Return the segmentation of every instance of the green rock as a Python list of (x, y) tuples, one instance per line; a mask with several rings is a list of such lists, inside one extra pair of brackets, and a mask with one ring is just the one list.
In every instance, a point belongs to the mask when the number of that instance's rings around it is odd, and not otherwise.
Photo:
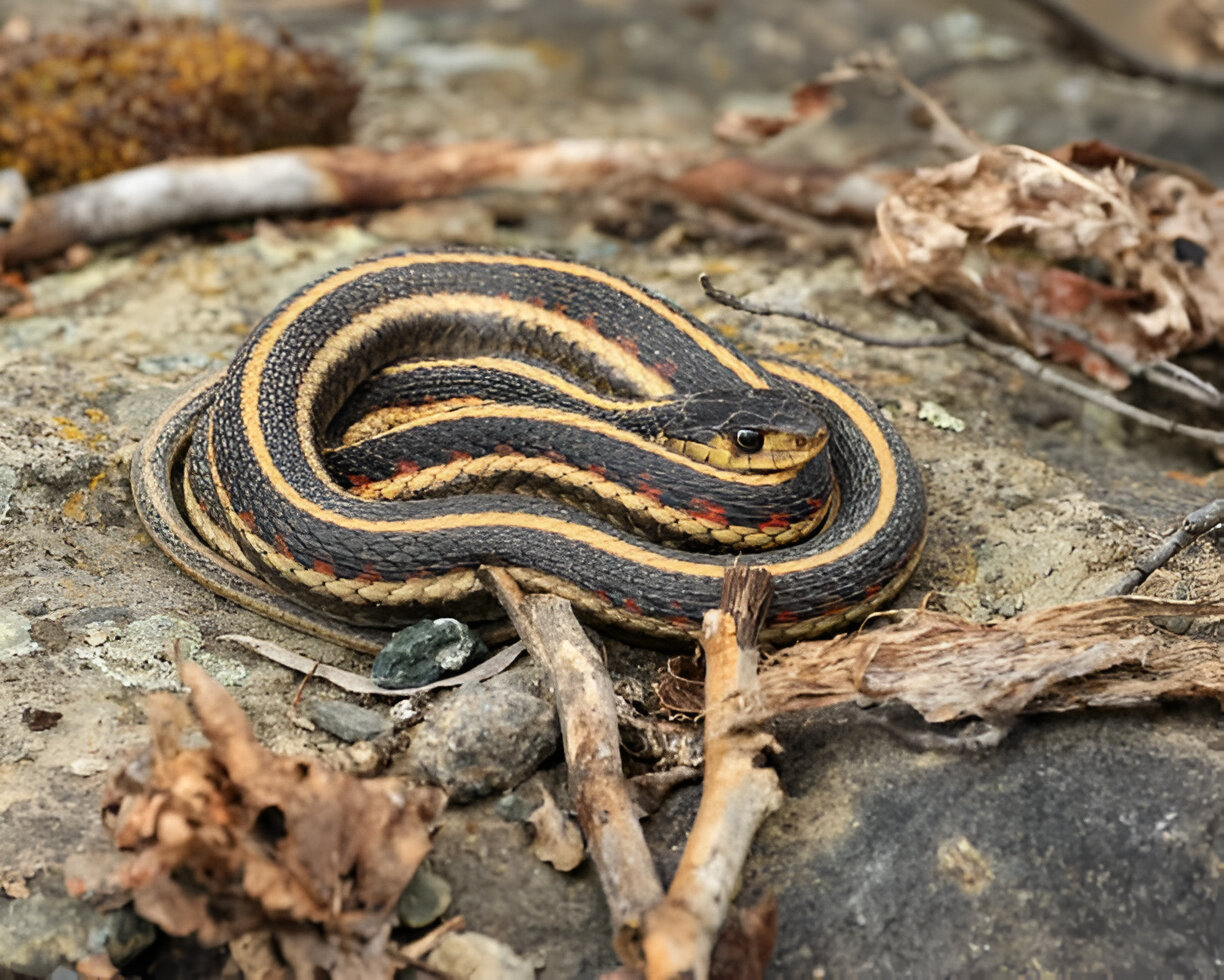
[(489, 653), (482, 640), (467, 626), (453, 619), (444, 618), (435, 620), (423, 620), (398, 631), (375, 658), (371, 675), (376, 684), (385, 688), (417, 687), (462, 670), (486, 657)]

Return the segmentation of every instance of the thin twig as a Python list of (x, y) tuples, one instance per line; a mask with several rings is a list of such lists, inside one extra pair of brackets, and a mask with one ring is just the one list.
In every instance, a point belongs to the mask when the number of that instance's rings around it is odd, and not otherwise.
[(727, 570), (721, 608), (706, 613), (701, 641), (707, 660), (705, 695), (706, 764), (702, 798), (694, 825), (665, 901), (647, 915), (643, 942), (648, 980), (688, 977), (701, 980), (709, 976), (711, 955), (755, 832), (766, 816), (781, 804), (782, 794), (775, 770), (758, 764), (762, 752), (779, 748), (770, 734), (738, 725), (737, 699), (756, 691), (759, 654), (755, 639), (772, 593), (772, 579), (765, 568), (734, 565)]
[(733, 309), (762, 316), (784, 316), (800, 320), (863, 343), (878, 346), (905, 348), (940, 347), (961, 343), (965, 340), (963, 334), (945, 335), (929, 338), (914, 338), (894, 339), (861, 333), (817, 313), (805, 311), (776, 308), (746, 300), (713, 286), (708, 276), (703, 272), (699, 277), (699, 281), (706, 294), (711, 300)]
[(639, 931), (645, 914), (663, 900), (663, 891), (642, 831), (620, 760), (618, 727), (613, 686), (603, 661), (576, 620), (569, 602), (556, 595), (525, 595), (507, 570), (487, 567), (479, 571), (480, 582), (497, 597), (532, 655), (548, 670), (560, 719), (571, 796), (590, 854), (598, 872), (612, 920), (614, 950), (627, 967), (638, 969), (642, 965)]
[[(1187, 425), (1131, 405), (1106, 392), (1067, 376), (1018, 348), (990, 340), (973, 330), (952, 326), (955, 332), (928, 339), (893, 340), (866, 335), (852, 330), (821, 315), (800, 310), (789, 310), (752, 303), (713, 287), (706, 275), (702, 274), (700, 282), (707, 295), (714, 301), (731, 308), (760, 315), (780, 315), (806, 322), (866, 344), (891, 347), (918, 348), (964, 343), (1008, 364), (1040, 381), (1149, 427), (1174, 435), (1182, 436), (1216, 447), (1224, 447), (1224, 431)], [(945, 327), (949, 327), (945, 313), (933, 303), (924, 303), (924, 311)]]
[(1141, 424), (1169, 434), (1183, 436), (1211, 446), (1224, 447), (1224, 431), (1203, 428), (1184, 424), (1131, 405), (1106, 392), (1067, 376), (1050, 365), (1041, 362), (1023, 350), (990, 340), (975, 332), (968, 332), (964, 338), (966, 343), (1052, 387), (1067, 391), (1088, 402), (1098, 405)]
[(1103, 344), (1087, 330), (1077, 324), (1037, 311), (1023, 311), (1008, 303), (1007, 308), (1015, 315), (1029, 319), (1032, 323), (1073, 340), (1099, 355), (1134, 379), (1141, 379), (1172, 392), (1187, 399), (1212, 408), (1224, 407), (1224, 393), (1196, 375), (1163, 359), (1146, 365), (1138, 363)]
[(1199, 537), (1217, 528), (1224, 526), (1224, 497), (1188, 514), (1179, 528), (1150, 553), (1136, 560), (1133, 567), (1106, 592), (1106, 596), (1118, 596), (1130, 594), (1153, 573)]
[(458, 686), (473, 681), (482, 681), (505, 670), (525, 649), (521, 641), (511, 644), (470, 670), (417, 687), (397, 688), (381, 687), (367, 677), (313, 660), (272, 642), (241, 634), (225, 634), (217, 638), (235, 642), (282, 666), (323, 679), (351, 693), (395, 697), (418, 694), (445, 687)]

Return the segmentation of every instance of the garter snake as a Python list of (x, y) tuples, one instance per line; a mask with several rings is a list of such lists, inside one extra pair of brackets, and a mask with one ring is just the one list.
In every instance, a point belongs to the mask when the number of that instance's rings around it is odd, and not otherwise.
[(131, 467), (136, 508), (155, 542), (192, 577), (221, 594), (273, 618), (364, 650), (379, 642), (351, 626), (388, 626), (433, 614), (485, 619), (496, 612), (475, 578), (480, 564), (505, 566), (527, 591), (550, 591), (572, 600), (582, 616), (638, 636), (666, 639), (695, 634), (704, 611), (718, 605), (723, 571), (730, 561), (766, 565), (775, 577), (775, 594), (763, 636), (775, 640), (814, 635), (852, 622), (897, 593), (917, 561), (924, 533), (925, 499), (916, 466), (895, 431), (866, 397), (825, 371), (776, 360), (752, 361), (683, 311), (644, 287), (580, 264), (546, 256), (463, 251), (394, 254), (333, 272), (291, 295), (250, 334), (226, 372), (200, 383), (166, 410), (140, 445)]

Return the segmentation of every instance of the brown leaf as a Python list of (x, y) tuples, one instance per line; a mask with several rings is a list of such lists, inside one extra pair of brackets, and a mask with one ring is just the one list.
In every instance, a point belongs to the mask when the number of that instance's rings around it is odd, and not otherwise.
[(796, 88), (791, 95), (791, 111), (787, 114), (770, 116), (749, 114), (737, 111), (728, 111), (716, 122), (713, 130), (715, 137), (726, 142), (741, 145), (756, 145), (771, 138), (801, 122), (826, 118), (838, 109), (843, 103), (830, 86), (812, 81)]
[(429, 830), (445, 799), (437, 789), (407, 789), (395, 779), (363, 780), (330, 769), (313, 758), (276, 756), (259, 744), (247, 719), (228, 693), (196, 665), (186, 661), (179, 669), (191, 692), (194, 717), (209, 744), (204, 748), (183, 748), (182, 733), (190, 719), (182, 702), (168, 696), (150, 699), (152, 746), (112, 779), (104, 799), (104, 816), (116, 845), (133, 855), (114, 876), (131, 891), (138, 913), (174, 935), (192, 935), (208, 946), (263, 928), (269, 931), (282, 958), (294, 969), (306, 964), (335, 976), (390, 975), (396, 965), (386, 948), (396, 900), (429, 849)]
[(773, 895), (767, 895), (749, 909), (732, 909), (720, 932), (711, 957), (710, 972), (711, 980), (759, 980), (767, 976), (767, 968), (776, 942), (777, 930), (777, 901)]
[[(1129, 380), (1107, 360), (1052, 327), (1051, 318), (1086, 332), (1098, 343), (1142, 364), (1207, 344), (1221, 329), (1214, 314), (1224, 311), (1224, 202), (1183, 176), (1163, 174), (1164, 182), (1176, 182), (1176, 196), (1149, 176), (1137, 181), (1135, 167), (1120, 161), (1096, 171), (1077, 167), (1025, 147), (998, 145), (944, 167), (919, 170), (880, 205), (867, 268), (867, 288), (907, 296), (925, 289), (990, 325), (1004, 337), (1037, 353), (1073, 362), (1105, 384), (1121, 387)], [(1207, 261), (1187, 264), (1179, 239), (1196, 242)], [(1079, 159), (1103, 159), (1099, 146), (1096, 155), (1081, 153)]]

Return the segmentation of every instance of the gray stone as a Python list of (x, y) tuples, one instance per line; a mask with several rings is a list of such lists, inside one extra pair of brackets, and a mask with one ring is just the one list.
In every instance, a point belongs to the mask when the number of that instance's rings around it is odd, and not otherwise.
[(58, 967), (71, 964), (89, 955), (105, 952), (115, 964), (121, 964), (148, 946), (156, 936), (153, 926), (142, 920), (128, 907), (101, 913), (85, 901), (71, 897), (55, 888), (34, 891), (28, 898), (0, 902), (0, 966), (21, 974), (47, 976)]
[(422, 726), (412, 746), (414, 760), (426, 776), (446, 789), (454, 803), (462, 803), (513, 787), (533, 773), (558, 747), (559, 731), (553, 704), (525, 689), (536, 680), (531, 671), (513, 671), (479, 685), (464, 686)]
[(485, 643), (467, 626), (449, 617), (435, 620), (423, 620), (398, 631), (376, 657), (371, 670), (371, 677), (379, 686), (391, 689), (420, 686), (460, 671), (489, 655)]
[(397, 914), (402, 924), (415, 928), (423, 927), (437, 920), (450, 905), (452, 893), (449, 883), (422, 864), (417, 870), (412, 879), (402, 893), (397, 903)]
[(306, 700), (304, 707), (305, 714), (314, 724), (345, 742), (368, 741), (392, 731), (391, 722), (378, 712), (343, 701), (319, 698)]
[(39, 645), (33, 640), (30, 631), (31, 624), (28, 619), (11, 610), (0, 608), (0, 662), (19, 658), (37, 650)]

